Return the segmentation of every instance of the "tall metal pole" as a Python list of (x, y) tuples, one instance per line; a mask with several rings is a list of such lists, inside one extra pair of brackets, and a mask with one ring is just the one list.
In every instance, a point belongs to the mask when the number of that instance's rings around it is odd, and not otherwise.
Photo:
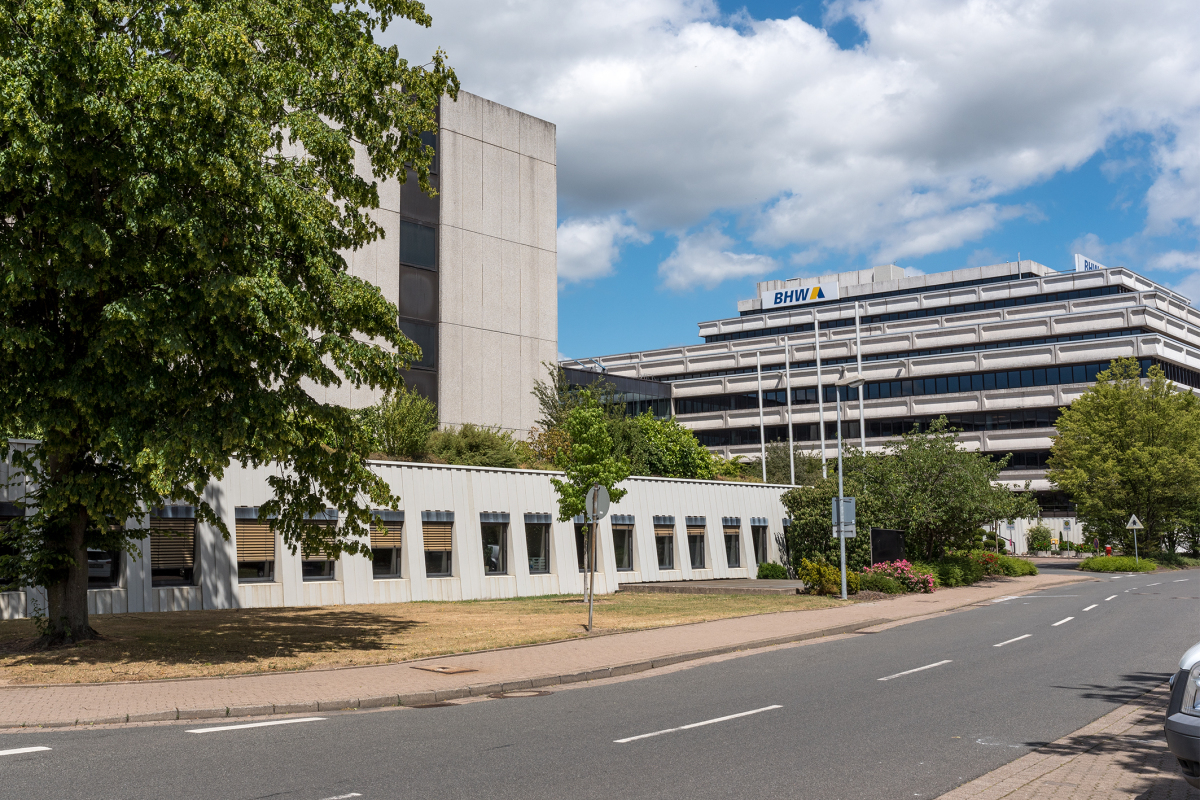
[(842, 456), (842, 436), (841, 403), (842, 386), (835, 386), (837, 410), (837, 432), (838, 462), (837, 466), (839, 506), (836, 533), (839, 539), (841, 580), (841, 596), (843, 600), (847, 599), (846, 552), (844, 531), (845, 527), (843, 516), (844, 512), (844, 498)]
[[(860, 311), (859, 304), (856, 300), (855, 307), (855, 347), (857, 359), (857, 370), (861, 377), (862, 371), (861, 336), (860, 329)], [(859, 400), (858, 398), (859, 410), (860, 434), (860, 449), (865, 452), (865, 405), (864, 407), (865, 384), (858, 388)]]
[(593, 631), (593, 615), (595, 568), (597, 546), (596, 538), (598, 523), (597, 518), (598, 490), (599, 484), (595, 484), (596, 491), (593, 496), (590, 532), (591, 542), (589, 601), (588, 628), (589, 633)]
[(823, 479), (827, 478), (825, 431), (824, 426), (823, 386), (821, 376), (821, 365), (819, 335), (819, 322), (814, 310), (814, 336), (816, 367), (818, 408), (822, 474)]
[(784, 336), (785, 378), (787, 401), (787, 422), (790, 474), (790, 485), (795, 486), (795, 471), (792, 414), (792, 395), (790, 373), (790, 350), (789, 337)]
[(760, 445), (762, 472), (763, 482), (766, 483), (767, 478), (765, 444), (765, 434), (763, 404), (763, 396), (761, 366), (761, 351), (756, 351), (756, 365), (758, 388), (758, 394), (760, 438)]

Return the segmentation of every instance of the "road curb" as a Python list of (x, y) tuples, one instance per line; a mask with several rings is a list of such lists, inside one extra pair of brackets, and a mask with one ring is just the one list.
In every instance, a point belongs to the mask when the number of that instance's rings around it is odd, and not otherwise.
[[(973, 601), (899, 619), (879, 618), (814, 630), (728, 645), (723, 645), (600, 668), (537, 676), (500, 683), (483, 683), (403, 694), (389, 694), (358, 698), (327, 699), (301, 703), (269, 704), (197, 709), (177, 709), (70, 721), (25, 722), (20, 725), (7, 725), (0, 729), (84, 727), (98, 725), (265, 716), (374, 709), (388, 707), (413, 707), (504, 692), (535, 689), (614, 678), (736, 652), (756, 650), (821, 638), (855, 633), (884, 624), (894, 626), (972, 607), (980, 601)], [(1070, 576), (1027, 591), (1038, 591), (1051, 586), (1094, 579), (1089, 575)]]

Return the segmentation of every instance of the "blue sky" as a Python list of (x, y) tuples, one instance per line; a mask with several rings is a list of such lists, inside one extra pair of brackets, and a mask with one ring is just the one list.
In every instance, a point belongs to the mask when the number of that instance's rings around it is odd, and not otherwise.
[(558, 151), (559, 350), (573, 358), (698, 342), (696, 322), (736, 315), (736, 300), (753, 297), (758, 280), (818, 275), (890, 262), (927, 273), (1025, 258), (1068, 270), (1077, 251), (1110, 266), (1125, 266), (1200, 298), (1200, 49), (1200, 17), (1191, 1), (1167, 0), (1148, 5), (1127, 0), (960, 0), (857, 0), (731, 3), (694, 0), (429, 0), (434, 30), (397, 38), (404, 50), (444, 47), (468, 90), (556, 123)]

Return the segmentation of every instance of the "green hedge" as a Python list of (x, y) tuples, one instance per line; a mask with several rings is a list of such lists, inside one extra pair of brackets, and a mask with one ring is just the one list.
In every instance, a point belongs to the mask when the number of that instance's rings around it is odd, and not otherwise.
[(1079, 569), (1085, 571), (1110, 572), (1151, 572), (1157, 568), (1157, 564), (1150, 559), (1142, 558), (1137, 562), (1133, 556), (1097, 556), (1084, 559), (1079, 565)]
[(765, 562), (758, 565), (757, 579), (787, 579), (788, 577), (786, 570), (782, 565), (774, 562)]

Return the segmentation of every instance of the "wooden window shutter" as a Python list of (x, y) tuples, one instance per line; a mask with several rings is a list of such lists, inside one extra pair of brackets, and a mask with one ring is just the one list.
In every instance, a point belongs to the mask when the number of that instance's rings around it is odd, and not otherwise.
[(655, 537), (672, 537), (674, 533), (674, 526), (668, 525), (654, 525)]
[(275, 535), (267, 521), (238, 520), (236, 524), (236, 534), (237, 558), (239, 562), (275, 561)]
[(425, 551), (452, 551), (452, 522), (441, 522), (423, 521), (422, 530)]
[(195, 557), (195, 518), (164, 518), (150, 517), (150, 531), (151, 563), (152, 569), (173, 569), (194, 567)]
[(694, 536), (698, 535), (701, 536), (705, 534), (705, 526), (687, 525), (687, 534), (690, 536)]
[(370, 539), (370, 547), (375, 548), (401, 547), (403, 522), (376, 522), (372, 524)]
[(740, 535), (740, 528), (735, 526), (724, 526), (724, 535)]

